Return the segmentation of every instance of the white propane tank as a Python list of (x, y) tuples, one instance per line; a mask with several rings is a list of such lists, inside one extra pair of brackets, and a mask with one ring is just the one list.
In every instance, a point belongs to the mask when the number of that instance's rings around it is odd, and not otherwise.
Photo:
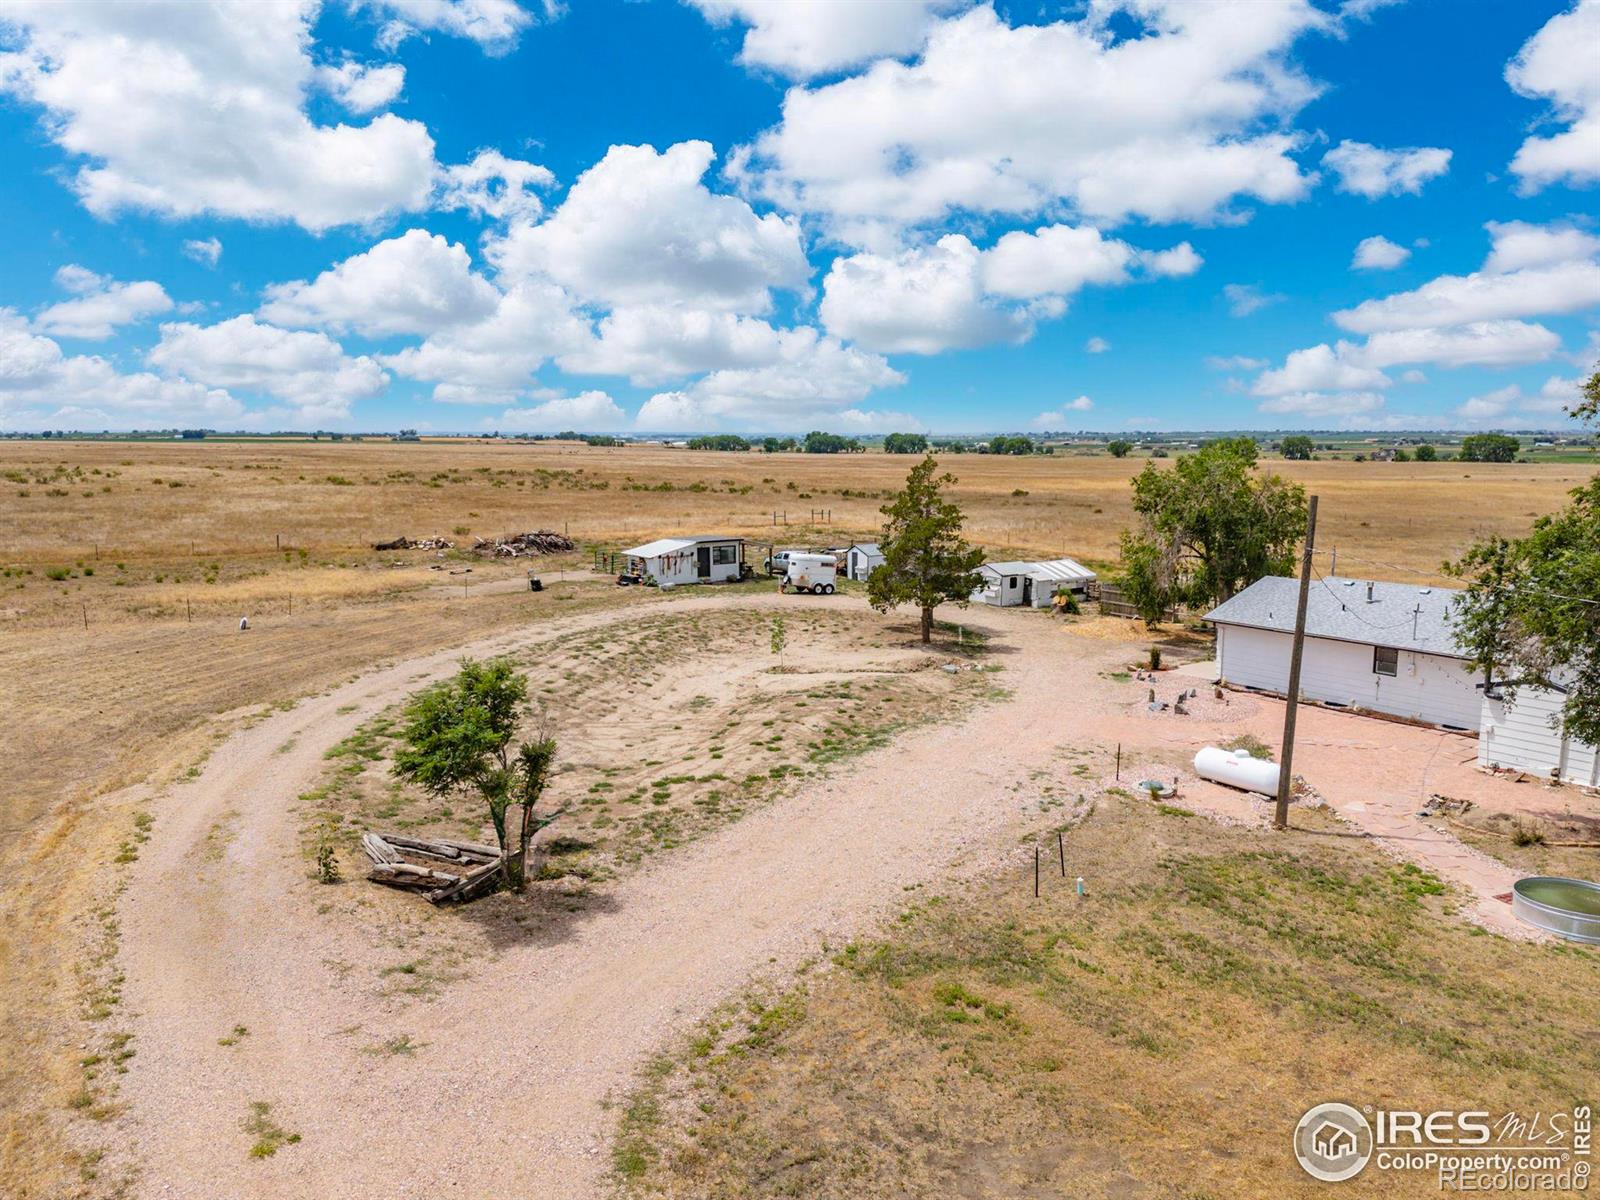
[(1199, 750), (1194, 759), (1195, 772), (1201, 777), (1244, 790), (1270, 796), (1277, 795), (1280, 773), (1278, 764), (1252, 757), (1246, 750), (1227, 750), (1209, 746)]

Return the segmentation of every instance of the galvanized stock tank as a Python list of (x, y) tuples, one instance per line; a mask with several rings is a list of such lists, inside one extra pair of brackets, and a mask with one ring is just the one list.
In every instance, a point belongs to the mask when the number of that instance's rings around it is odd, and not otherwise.
[(1513, 912), (1524, 922), (1567, 939), (1600, 946), (1600, 884), (1561, 877), (1525, 877), (1513, 885)]

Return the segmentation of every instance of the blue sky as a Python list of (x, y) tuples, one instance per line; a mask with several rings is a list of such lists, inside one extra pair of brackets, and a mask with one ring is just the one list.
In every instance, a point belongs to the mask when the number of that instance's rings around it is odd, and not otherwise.
[(225, 5), (0, 1), (0, 430), (156, 428), (701, 431), (1299, 428), (1561, 428), (1578, 380), (1600, 359), (1600, 0), (1571, 4), (1135, 0), (983, 6), (956, 0), (574, 0), (379, 0)]

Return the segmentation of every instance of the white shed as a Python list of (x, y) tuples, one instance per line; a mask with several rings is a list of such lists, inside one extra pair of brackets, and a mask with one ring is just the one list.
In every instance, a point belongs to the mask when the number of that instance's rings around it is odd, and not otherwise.
[(873, 569), (886, 561), (878, 543), (853, 543), (848, 549), (846, 555), (846, 575), (850, 580), (865, 581)]
[[(1302, 696), (1329, 704), (1379, 712), (1462, 731), (1478, 730), (1482, 720), (1483, 698), (1481, 680), (1456, 642), (1451, 621), (1459, 590), (1327, 576), (1312, 582), (1308, 603), (1301, 685)], [(1206, 615), (1216, 627), (1219, 676), (1228, 683), (1281, 695), (1286, 693), (1299, 583), (1292, 578), (1268, 577), (1258, 581)]]
[(1046, 608), (1050, 606), (1056, 591), (1065, 588), (1081, 598), (1086, 593), (1088, 585), (1098, 578), (1095, 573), (1069, 557), (1032, 563), (1030, 575), (1033, 581), (1031, 592), (1031, 602), (1034, 608)]
[(982, 564), (977, 570), (982, 578), (982, 586), (972, 595), (972, 600), (1000, 607), (1010, 607), (1032, 603), (1033, 581), (1031, 571), (1035, 564), (1015, 561)]
[(1562, 736), (1557, 718), (1565, 698), (1559, 689), (1524, 686), (1516, 689), (1514, 702), (1492, 687), (1485, 692), (1480, 730), (1478, 760), (1480, 765), (1516, 769), (1534, 775), (1594, 787), (1600, 786), (1600, 753), (1592, 745)]
[(732, 582), (739, 579), (744, 558), (744, 538), (706, 537), (663, 538), (621, 552), (629, 561), (629, 573), (654, 580), (658, 585), (669, 586), (698, 583)]

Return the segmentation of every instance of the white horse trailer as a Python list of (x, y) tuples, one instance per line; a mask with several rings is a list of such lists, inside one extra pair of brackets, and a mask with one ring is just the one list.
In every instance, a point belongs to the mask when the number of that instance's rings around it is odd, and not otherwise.
[(838, 563), (835, 554), (822, 554), (791, 552), (788, 556), (786, 570), (780, 590), (787, 592), (792, 589), (813, 594), (831, 594), (835, 591)]

